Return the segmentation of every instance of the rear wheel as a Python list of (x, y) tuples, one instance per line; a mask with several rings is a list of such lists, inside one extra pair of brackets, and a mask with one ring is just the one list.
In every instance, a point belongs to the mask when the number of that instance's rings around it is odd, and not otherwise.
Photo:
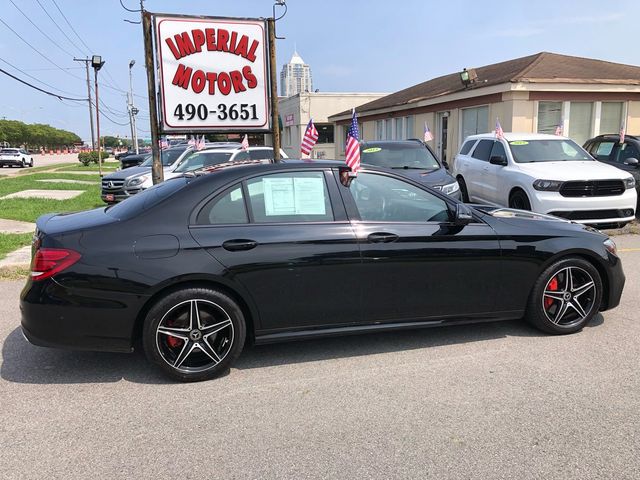
[(548, 333), (557, 334), (573, 333), (582, 329), (597, 313), (601, 304), (603, 288), (601, 277), (593, 265), (586, 261), (578, 258), (569, 258), (554, 263), (543, 272), (536, 282), (530, 295), (525, 318), (536, 327)]
[(509, 207), (511, 208), (530, 211), (531, 209), (531, 205), (526, 193), (521, 190), (515, 190), (511, 195), (509, 199)]
[(459, 176), (457, 179), (460, 188), (461, 196), (461, 200), (465, 203), (470, 203), (467, 187), (463, 177)]
[(27, 165), (24, 159), (23, 160), (22, 158), (20, 167), (22, 168), (26, 168)]
[(145, 320), (143, 335), (143, 346), (148, 359), (159, 366), (170, 377), (182, 381), (198, 381), (213, 378), (227, 371), (240, 354), (244, 344), (246, 333), (245, 321), (241, 310), (233, 300), (221, 292), (205, 288), (186, 288), (172, 293), (158, 301), (150, 310)]

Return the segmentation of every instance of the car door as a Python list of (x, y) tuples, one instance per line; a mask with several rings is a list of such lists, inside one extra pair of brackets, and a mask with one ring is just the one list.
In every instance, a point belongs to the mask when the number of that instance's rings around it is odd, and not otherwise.
[[(504, 165), (496, 165), (489, 162), (484, 166), (484, 191), (483, 198), (489, 202), (500, 205), (508, 205), (508, 198), (505, 203), (504, 197), (506, 192), (504, 188), (505, 180)], [(504, 145), (501, 140), (494, 140), (489, 157), (489, 161), (493, 156), (498, 156), (508, 160)]]
[(256, 176), (233, 186), (209, 200), (192, 220), (190, 231), (195, 240), (226, 268), (230, 279), (242, 285), (251, 296), (260, 313), (260, 330), (264, 333), (285, 329), (303, 329), (322, 326), (351, 324), (360, 321), (360, 297), (357, 286), (361, 258), (353, 229), (348, 221), (331, 171), (307, 169), (301, 171), (287, 171)]
[(363, 260), (360, 282), (363, 292), (363, 313), (365, 322), (373, 322), (430, 319), (457, 319), (486, 314), (494, 309), (497, 287), (501, 280), (499, 243), (493, 229), (479, 220), (463, 227), (455, 227), (450, 222), (450, 210), (456, 203), (402, 178), (379, 172), (360, 171), (349, 187), (340, 186), (361, 250)]
[(616, 144), (612, 154), (612, 161), (610, 164), (628, 172), (633, 175), (637, 183), (640, 179), (640, 165), (638, 164), (631, 165), (625, 162), (629, 159), (636, 158), (634, 159), (640, 160), (640, 152), (636, 144), (627, 141), (622, 144)]
[(489, 158), (494, 142), (492, 139), (482, 139), (477, 144), (471, 153), (469, 160), (468, 174), (464, 176), (469, 194), (470, 200), (482, 202), (486, 200), (487, 190), (487, 185)]

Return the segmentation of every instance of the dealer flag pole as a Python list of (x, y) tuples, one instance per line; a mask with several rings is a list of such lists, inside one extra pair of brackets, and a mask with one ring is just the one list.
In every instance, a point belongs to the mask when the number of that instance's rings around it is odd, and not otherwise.
[(151, 140), (151, 145), (153, 162), (152, 167), (152, 180), (154, 185), (163, 181), (163, 171), (160, 153), (159, 142), (159, 127), (156, 96), (156, 90), (155, 69), (153, 57), (152, 34), (152, 16), (150, 12), (146, 11), (142, 11), (142, 16), (145, 54), (145, 63), (147, 75)]

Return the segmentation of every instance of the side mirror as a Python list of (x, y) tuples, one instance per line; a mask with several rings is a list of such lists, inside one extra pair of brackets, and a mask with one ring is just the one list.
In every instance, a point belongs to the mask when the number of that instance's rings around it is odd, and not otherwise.
[(462, 203), (457, 203), (455, 212), (454, 223), (457, 226), (465, 226), (473, 221), (473, 217), (472, 210), (466, 205)]
[(639, 165), (640, 161), (636, 158), (631, 157), (626, 159), (625, 158), (624, 162), (626, 165), (633, 166), (637, 167)]
[(508, 165), (506, 157), (502, 155), (495, 155), (490, 158), (490, 164), (504, 166)]

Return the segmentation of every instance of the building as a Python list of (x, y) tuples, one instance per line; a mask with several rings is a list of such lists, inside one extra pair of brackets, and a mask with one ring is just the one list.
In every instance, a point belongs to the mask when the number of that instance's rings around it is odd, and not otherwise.
[(283, 65), (280, 78), (281, 86), (281, 97), (288, 97), (303, 92), (312, 92), (313, 88), (311, 71), (309, 65), (305, 63), (296, 50), (294, 52), (289, 63)]
[[(362, 105), (356, 108), (363, 138), (369, 140), (423, 138), (425, 121), (435, 138), (430, 143), (441, 159), (451, 160), (467, 135), (493, 131), (498, 117), (504, 132), (554, 133), (557, 126), (562, 125), (565, 134), (581, 144), (587, 139), (598, 134), (619, 132), (621, 124), (625, 122), (627, 133), (640, 133), (640, 67), (545, 52), (533, 55), (438, 77)], [(351, 118), (350, 111), (346, 111), (330, 117), (340, 135), (346, 134)], [(468, 77), (467, 84), (463, 83), (461, 73)], [(335, 154), (344, 157), (343, 148)]]
[(386, 93), (340, 93), (318, 92), (303, 92), (287, 98), (280, 98), (278, 105), (279, 115), (282, 121), (281, 143), (282, 148), (289, 157), (299, 158), (301, 154), (300, 147), (308, 122), (312, 118), (319, 134), (318, 141), (311, 154), (312, 158), (321, 158), (332, 159), (336, 158), (336, 148), (335, 142), (344, 143), (341, 138), (336, 138), (334, 134), (334, 124), (327, 119), (331, 115), (379, 99), (387, 95)]

